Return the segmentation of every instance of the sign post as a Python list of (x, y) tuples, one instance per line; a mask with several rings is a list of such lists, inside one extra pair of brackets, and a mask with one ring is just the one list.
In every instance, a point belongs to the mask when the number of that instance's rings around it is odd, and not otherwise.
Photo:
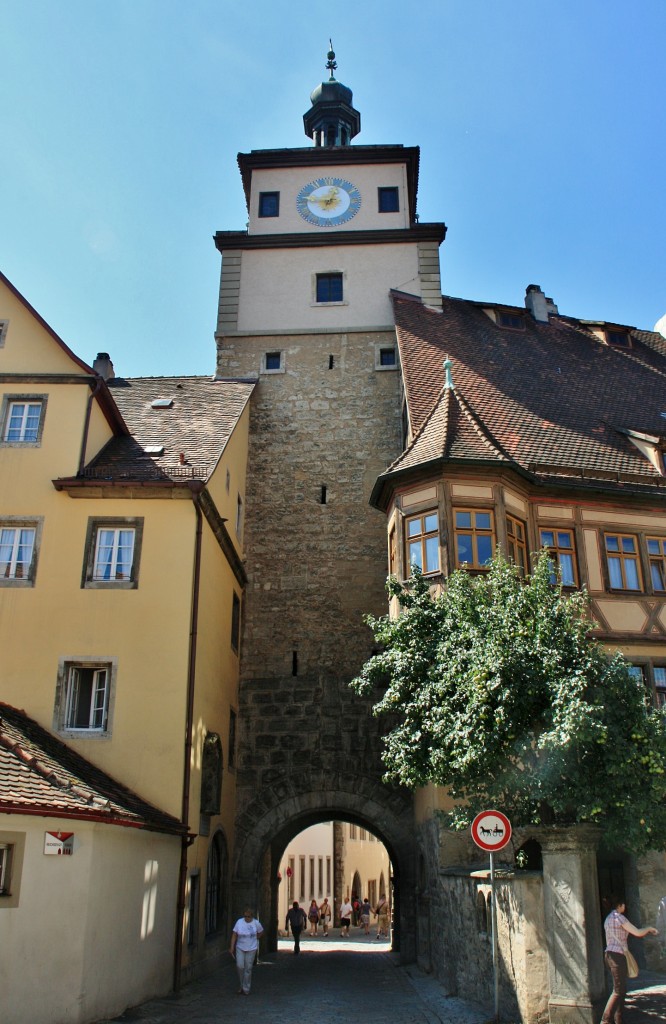
[(494, 998), (495, 1020), (499, 1022), (499, 985), (497, 919), (495, 885), (494, 853), (504, 848), (510, 842), (512, 830), (509, 820), (502, 812), (494, 810), (489, 810), (479, 813), (475, 818), (471, 827), (471, 832), (473, 840), (477, 846), (489, 853), (490, 857), (491, 905), (491, 926), (494, 981)]

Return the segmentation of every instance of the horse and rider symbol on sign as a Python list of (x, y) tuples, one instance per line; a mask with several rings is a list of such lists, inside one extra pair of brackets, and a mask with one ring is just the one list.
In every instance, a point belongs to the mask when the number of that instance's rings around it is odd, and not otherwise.
[(511, 825), (507, 817), (501, 812), (494, 810), (488, 810), (482, 812), (475, 817), (471, 827), (472, 838), (477, 846), (484, 850), (492, 853), (505, 847), (511, 839)]

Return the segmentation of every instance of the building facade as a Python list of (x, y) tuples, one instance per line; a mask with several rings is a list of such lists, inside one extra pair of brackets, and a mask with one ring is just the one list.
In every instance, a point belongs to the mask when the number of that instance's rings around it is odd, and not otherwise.
[[(251, 384), (190, 377), (129, 380), (114, 377), (108, 356), (89, 366), (76, 357), (4, 277), (0, 281), (0, 395), (0, 646), (2, 654), (0, 697), (9, 710), (24, 709), (31, 720), (85, 760), (84, 781), (99, 771), (159, 811), (166, 831), (162, 856), (151, 856), (161, 911), (146, 946), (159, 947), (154, 959), (112, 928), (96, 949), (101, 963), (113, 964), (112, 984), (81, 985), (77, 959), (64, 972), (57, 957), (45, 960), (53, 979), (40, 972), (40, 984), (4, 959), (18, 1021), (29, 1004), (33, 1021), (86, 1020), (115, 1013), (147, 996), (166, 991), (213, 960), (227, 944), (230, 921), (229, 883), (235, 811), (235, 766), (240, 613), (246, 578), (242, 562), (247, 440)], [(56, 794), (32, 793), (30, 776), (23, 771), (0, 778), (0, 811), (3, 821), (3, 887), (0, 914), (15, 938), (14, 949), (19, 959), (33, 938), (35, 919), (29, 894), (43, 890), (51, 861), (42, 855), (36, 819), (46, 815), (45, 828), (75, 831), (71, 861), (80, 895), (101, 911), (103, 899), (85, 888), (102, 866), (95, 856), (112, 842), (108, 813), (90, 814), (62, 805)], [(125, 827), (115, 836), (121, 862), (143, 872), (148, 860), (133, 828)], [(58, 945), (64, 909), (53, 900), (40, 917), (40, 935), (52, 948)], [(139, 921), (144, 893), (135, 887), (125, 901), (128, 928), (132, 910)], [(97, 822), (95, 843), (89, 829), (67, 827), (68, 819), (90, 820)]]

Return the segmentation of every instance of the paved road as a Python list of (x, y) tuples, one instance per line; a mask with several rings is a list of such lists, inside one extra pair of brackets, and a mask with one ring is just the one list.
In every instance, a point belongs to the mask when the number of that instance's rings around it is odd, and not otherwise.
[(331, 1024), (356, 1020), (371, 1024), (487, 1024), (488, 1013), (461, 1000), (446, 997), (440, 985), (411, 966), (400, 967), (397, 954), (389, 952), (388, 944), (369, 940), (334, 940), (301, 940), (301, 954), (294, 957), (292, 941), (280, 940), (277, 954), (263, 954), (253, 973), (252, 991), (248, 997), (237, 995), (238, 979), (232, 959), (212, 975), (186, 986), (180, 996), (150, 1001), (115, 1018), (115, 1022), (141, 1022), (145, 1024), (214, 1024), (232, 1021), (236, 1024), (289, 1024), (300, 1019)]
[[(263, 954), (254, 969), (251, 995), (247, 997), (237, 995), (238, 981), (234, 965), (230, 958), (214, 974), (185, 986), (180, 996), (149, 1001), (115, 1018), (113, 1023), (172, 1024), (290, 1024), (304, 1017), (309, 1021), (331, 1024), (358, 1020), (365, 1024), (487, 1024), (493, 1013), (456, 998), (447, 997), (443, 988), (432, 978), (421, 973), (414, 965), (400, 966), (397, 955), (390, 952), (387, 944), (374, 941), (302, 939), (300, 956), (293, 956), (291, 941), (281, 940), (277, 954)], [(624, 1024), (662, 1024), (666, 1019), (666, 976), (642, 974), (631, 984)]]

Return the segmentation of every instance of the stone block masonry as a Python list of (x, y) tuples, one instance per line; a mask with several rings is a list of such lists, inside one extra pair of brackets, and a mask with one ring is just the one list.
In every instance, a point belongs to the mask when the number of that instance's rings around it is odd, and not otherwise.
[[(385, 517), (368, 504), (374, 480), (401, 452), (400, 373), (376, 369), (378, 347), (396, 346), (395, 335), (387, 331), (223, 337), (218, 344), (218, 375), (260, 378), (252, 399), (245, 530), (248, 582), (244, 602), (241, 659), (237, 840), (240, 857), (247, 866), (248, 852), (274, 842), (274, 831), (321, 807), (323, 817), (363, 816), (371, 806), (374, 817), (365, 824), (397, 849), (404, 843), (405, 872), (411, 857), (411, 796), (382, 784), (381, 741), (385, 724), (371, 716), (371, 701), (357, 697), (347, 685), (373, 651), (373, 638), (363, 616), (386, 614), (387, 537)], [(281, 352), (280, 372), (262, 373), (266, 352)], [(285, 803), (271, 816), (265, 800)]]

